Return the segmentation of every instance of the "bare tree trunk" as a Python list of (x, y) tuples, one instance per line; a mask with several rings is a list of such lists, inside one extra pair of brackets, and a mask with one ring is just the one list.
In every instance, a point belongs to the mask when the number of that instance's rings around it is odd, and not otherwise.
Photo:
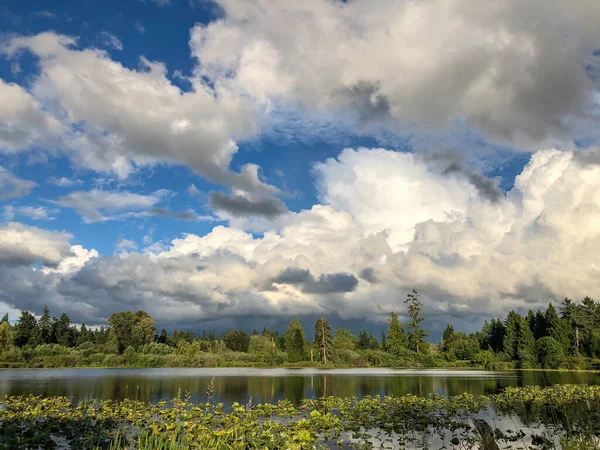
[(473, 419), (475, 427), (480, 435), (482, 440), (482, 443), (480, 447), (481, 450), (500, 450), (495, 440), (494, 434), (492, 428), (484, 419)]

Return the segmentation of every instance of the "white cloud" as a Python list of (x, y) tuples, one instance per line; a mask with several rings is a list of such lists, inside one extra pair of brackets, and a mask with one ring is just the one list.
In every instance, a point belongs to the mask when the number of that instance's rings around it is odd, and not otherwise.
[(61, 187), (72, 187), (78, 185), (83, 184), (83, 181), (79, 179), (75, 179), (64, 177), (57, 178), (55, 177), (49, 177), (48, 182), (54, 185)]
[(29, 265), (39, 261), (45, 264), (53, 266), (59, 263), (66, 257), (70, 256), (71, 252), (69, 242), (71, 235), (63, 232), (48, 231), (18, 223), (10, 223), (0, 225), (0, 262), (10, 265), (19, 265), (24, 264)]
[(0, 165), (0, 200), (4, 200), (23, 197), (31, 192), (31, 191), (37, 184), (32, 181), (20, 179), (16, 177), (11, 173), (2, 167)]
[(250, 164), (243, 166), (240, 173), (230, 172), (229, 167), (232, 158), (238, 149), (235, 140), (252, 137), (258, 130), (260, 112), (254, 102), (216, 84), (213, 88), (205, 82), (194, 82), (193, 92), (184, 92), (170, 82), (165, 64), (141, 57), (139, 70), (132, 70), (111, 59), (106, 52), (95, 49), (74, 50), (75, 39), (50, 33), (43, 33), (32, 37), (19, 37), (9, 40), (3, 47), (4, 54), (15, 56), (20, 50), (29, 50), (39, 58), (41, 74), (33, 83), (32, 94), (46, 104), (60, 105), (67, 128), (75, 123), (79, 125), (78, 130), (63, 134), (63, 147), (69, 149), (76, 164), (99, 171), (112, 172), (123, 178), (128, 176), (133, 170), (132, 164), (145, 165), (159, 162), (187, 164), (204, 176), (216, 182), (250, 191), (273, 193), (276, 189), (260, 181), (257, 166)]
[(142, 34), (144, 34), (146, 30), (144, 25), (143, 24), (140, 20), (135, 20), (134, 25), (135, 30), (139, 33)]
[(21, 206), (15, 207), (11, 205), (4, 205), (4, 211), (3, 216), (5, 220), (12, 220), (16, 216), (22, 216), (27, 217), (34, 220), (54, 220), (54, 215), (58, 212), (57, 210), (39, 206), (38, 207), (30, 206)]
[(13, 83), (7, 83), (0, 78), (0, 151), (13, 152), (28, 148), (34, 144), (43, 141), (47, 146), (51, 146), (52, 140), (64, 131), (62, 126), (58, 120), (43, 110), (40, 103), (21, 87)]
[(140, 211), (143, 212), (148, 210), (164, 199), (168, 192), (164, 190), (157, 191), (152, 194), (147, 195), (137, 194), (126, 191), (105, 191), (95, 189), (88, 191), (77, 191), (61, 197), (52, 203), (65, 207), (74, 209), (82, 218), (85, 223), (89, 223), (122, 218)]
[(430, 0), (415, 2), (386, 0), (374, 6), (370, 1), (326, 2), (318, 0), (274, 4), (268, 0), (217, 0), (225, 15), (221, 20), (193, 27), (190, 44), (200, 64), (198, 72), (268, 104), (279, 101), (305, 105), (317, 111), (336, 109), (340, 116), (351, 115), (362, 127), (375, 123), (398, 130), (427, 131), (463, 120), (496, 138), (537, 145), (549, 138), (570, 140), (573, 123), (588, 117), (588, 106), (595, 88), (585, 69), (600, 37), (596, 24), (600, 17), (600, 10), (594, 0), (556, 1), (551, 9), (541, 0), (518, 3), (507, 9), (504, 0), (494, 0), (483, 3), (473, 0)]
[(97, 39), (101, 44), (104, 48), (119, 50), (123, 50), (123, 45), (121, 41), (113, 34), (107, 31), (103, 31), (97, 34)]
[(135, 242), (131, 240), (126, 239), (122, 239), (117, 242), (115, 246), (117, 250), (136, 250), (137, 246)]
[[(316, 167), (322, 203), (299, 213), (290, 212), (280, 217), (259, 237), (233, 227), (217, 226), (205, 236), (189, 234), (168, 243), (152, 243), (150, 235), (143, 240), (148, 247), (140, 253), (132, 251), (115, 256), (89, 258), (68, 275), (26, 281), (47, 292), (54, 303), (64, 305), (79, 301), (77, 308), (66, 306), (76, 320), (90, 322), (90, 318), (122, 309), (143, 308), (163, 322), (194, 324), (199, 321), (267, 315), (285, 318), (324, 311), (346, 318), (362, 318), (383, 323), (390, 311), (405, 312), (402, 302), (409, 289), (416, 288), (422, 295), (427, 323), (460, 322), (467, 328), (479, 325), (483, 317), (506, 314), (511, 308), (534, 309), (567, 296), (578, 299), (599, 290), (600, 268), (597, 261), (600, 243), (600, 165), (582, 165), (572, 152), (549, 150), (537, 152), (515, 181), (515, 187), (496, 203), (481, 197), (461, 172), (442, 176), (412, 156), (383, 150), (347, 149), (336, 160), (328, 160)], [(65, 248), (53, 258), (45, 257), (57, 265), (65, 258)], [(37, 298), (19, 295), (21, 300), (42, 306)], [(25, 276), (21, 270), (8, 281), (14, 285)], [(23, 253), (23, 246), (14, 242), (13, 249)], [(4, 291), (12, 298), (10, 285)]]

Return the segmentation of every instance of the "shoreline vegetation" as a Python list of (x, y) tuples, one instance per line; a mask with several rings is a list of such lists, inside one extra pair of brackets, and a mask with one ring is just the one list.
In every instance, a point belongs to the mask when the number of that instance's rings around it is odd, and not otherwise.
[(456, 448), (461, 449), (524, 448), (583, 450), (600, 448), (600, 386), (578, 385), (559, 385), (548, 387), (508, 387), (501, 393), (490, 395), (475, 395), (465, 394), (449, 397), (433, 394), (427, 397), (410, 395), (396, 396), (368, 396), (361, 398), (324, 397), (319, 399), (305, 399), (298, 406), (284, 399), (275, 404), (234, 403), (230, 408), (213, 401), (211, 387), (206, 393), (206, 401), (195, 403), (189, 401), (190, 393), (180, 394), (170, 402), (148, 403), (130, 399), (121, 401), (85, 401), (73, 404), (65, 397), (40, 397), (34, 396), (6, 397), (0, 410), (0, 448), (58, 448), (58, 441), (63, 447), (87, 450), (161, 450), (258, 448), (262, 449), (379, 448)]
[(504, 370), (523, 369), (586, 371), (600, 370), (600, 304), (587, 297), (580, 302), (564, 299), (558, 312), (551, 303), (545, 311), (529, 311), (526, 317), (512, 310), (505, 318), (486, 321), (479, 332), (468, 334), (447, 326), (439, 343), (427, 342), (428, 333), (423, 326), (422, 307), (418, 293), (413, 290), (404, 301), (405, 309), (401, 314), (409, 320), (402, 325), (397, 314), (392, 312), (379, 338), (363, 330), (357, 335), (344, 328), (332, 329), (324, 314), (315, 321), (313, 340), (307, 339), (304, 327), (298, 319), (292, 319), (283, 332), (266, 328), (249, 333), (242, 330), (231, 330), (222, 334), (206, 331), (201, 333), (179, 330), (157, 332), (153, 318), (145, 311), (113, 313), (106, 327), (88, 328), (83, 324), (76, 327), (65, 313), (53, 319), (47, 307), (39, 318), (26, 311), (12, 325), (7, 314), (0, 322), (0, 368), (70, 368), (81, 367), (110, 368), (269, 367), (300, 368), (438, 368)]

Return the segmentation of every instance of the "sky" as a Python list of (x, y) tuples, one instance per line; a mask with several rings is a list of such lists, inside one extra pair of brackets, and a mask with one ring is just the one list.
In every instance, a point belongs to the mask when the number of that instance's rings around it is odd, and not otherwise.
[(324, 312), (335, 326), (380, 331), (393, 310), (406, 322), (405, 294), (416, 288), (423, 304), (424, 324), (435, 338), (448, 323), (472, 333), (487, 319), (544, 307), (563, 299), (597, 295), (600, 285), (600, 33), (598, 0), (506, 0), (385, 0), (375, 3), (365, 0), (225, 0), (29, 1), (5, 0), (0, 9), (0, 309), (16, 320), (21, 309), (39, 315), (46, 304), (56, 316), (65, 311), (76, 324), (101, 325), (116, 311), (145, 309), (160, 327), (197, 330), (278, 328), (297, 316), (310, 328), (315, 317)]

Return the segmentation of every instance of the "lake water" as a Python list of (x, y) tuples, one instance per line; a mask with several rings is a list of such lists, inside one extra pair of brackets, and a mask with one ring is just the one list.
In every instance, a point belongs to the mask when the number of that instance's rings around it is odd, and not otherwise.
[(129, 398), (147, 401), (171, 400), (181, 392), (182, 397), (189, 393), (193, 401), (205, 401), (212, 378), (214, 388), (213, 399), (228, 404), (235, 402), (246, 403), (251, 396), (254, 404), (287, 399), (297, 404), (304, 398), (316, 398), (330, 395), (340, 397), (374, 395), (431, 394), (454, 395), (468, 392), (475, 395), (496, 393), (508, 386), (567, 384), (600, 384), (600, 373), (541, 372), (515, 371), (497, 372), (472, 370), (333, 369), (329, 370), (311, 369), (197, 368), (167, 369), (105, 369), (83, 368), (79, 369), (34, 369), (0, 370), (0, 396), (32, 394), (50, 396), (65, 396), (75, 401), (90, 399), (118, 399)]

